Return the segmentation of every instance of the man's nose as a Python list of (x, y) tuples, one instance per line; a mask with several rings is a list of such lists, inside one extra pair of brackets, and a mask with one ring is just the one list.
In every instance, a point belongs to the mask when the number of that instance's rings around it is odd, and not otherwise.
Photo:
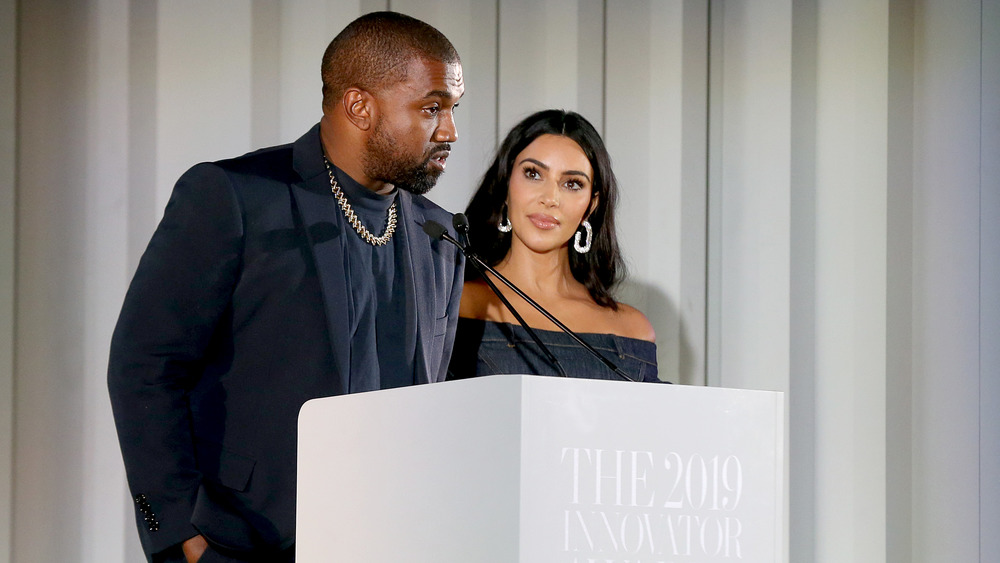
[(444, 111), (442, 114), (438, 127), (435, 132), (434, 139), (435, 142), (446, 142), (450, 143), (458, 141), (458, 133), (457, 128), (452, 111)]

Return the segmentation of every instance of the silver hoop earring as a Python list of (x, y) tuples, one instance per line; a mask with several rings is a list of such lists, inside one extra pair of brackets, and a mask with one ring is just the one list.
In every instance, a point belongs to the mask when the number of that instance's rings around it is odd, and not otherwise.
[(592, 227), (586, 219), (580, 224), (586, 232), (586, 241), (582, 246), (580, 242), (581, 237), (581, 233), (579, 230), (575, 233), (574, 242), (574, 250), (579, 253), (583, 254), (590, 251), (593, 235)]
[(503, 233), (509, 233), (512, 229), (512, 224), (507, 216), (505, 208), (502, 212), (502, 218), (497, 227), (499, 231)]

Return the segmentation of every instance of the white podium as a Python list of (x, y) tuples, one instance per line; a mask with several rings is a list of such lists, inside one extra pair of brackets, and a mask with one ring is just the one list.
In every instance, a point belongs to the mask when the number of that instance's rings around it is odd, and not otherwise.
[(782, 393), (534, 376), (494, 376), (313, 400), (303, 405), (299, 420), (296, 560), (300, 563), (356, 562), (415, 563), (525, 562), (538, 563), (664, 563), (732, 561), (770, 563), (781, 560), (784, 552), (783, 405)]

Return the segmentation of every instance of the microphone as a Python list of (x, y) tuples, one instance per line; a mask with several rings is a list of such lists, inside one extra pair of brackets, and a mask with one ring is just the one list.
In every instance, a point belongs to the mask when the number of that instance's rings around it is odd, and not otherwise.
[[(482, 266), (485, 265), (481, 260), (455, 239), (446, 231), (445, 227), (433, 220), (427, 220), (423, 226), (423, 231), (435, 240), (445, 240), (457, 246), (460, 250), (474, 266), (492, 290), (525, 330), (542, 351), (546, 358), (557, 370), (562, 377), (568, 377), (558, 360), (545, 345), (530, 326), (529, 326), (509, 301), (502, 293), (492, 280), (487, 277)], [(467, 241), (468, 222), (464, 214), (460, 214), (464, 224), (465, 237)], [(453, 218), (453, 224), (462, 237), (463, 229), (458, 227), (460, 220)]]
[(471, 244), (470, 238), (469, 237), (470, 225), (466, 216), (462, 213), (453, 214), (453, 226), (459, 235), (463, 248), (469, 248)]
[[(562, 375), (566, 375), (559, 364), (533, 331), (521, 317), (486, 274), (486, 270), (502, 282), (593, 355), (618, 376), (628, 381), (636, 381), (580, 337), (496, 270), (486, 263), (473, 252), (450, 235), (442, 225), (432, 220), (428, 220), (423, 226), (424, 231), (433, 238), (440, 240), (445, 240), (457, 246), (466, 257), (477, 269), (483, 278), (532, 338), (554, 363)], [(468, 231), (468, 221), (464, 214), (459, 213), (453, 216), (453, 224), (461, 236), (463, 230)]]
[(425, 233), (435, 240), (445, 240), (454, 244), (465, 254), (467, 255), (466, 249), (453, 237), (449, 234), (444, 226), (433, 220), (427, 220), (422, 226)]

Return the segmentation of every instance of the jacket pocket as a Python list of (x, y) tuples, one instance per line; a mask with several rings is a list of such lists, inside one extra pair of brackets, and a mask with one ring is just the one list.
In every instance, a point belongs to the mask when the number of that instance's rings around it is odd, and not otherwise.
[(246, 492), (256, 461), (251, 458), (230, 451), (218, 444), (206, 440), (196, 439), (195, 444), (198, 467), (205, 479), (222, 485), (228, 488), (241, 492)]

